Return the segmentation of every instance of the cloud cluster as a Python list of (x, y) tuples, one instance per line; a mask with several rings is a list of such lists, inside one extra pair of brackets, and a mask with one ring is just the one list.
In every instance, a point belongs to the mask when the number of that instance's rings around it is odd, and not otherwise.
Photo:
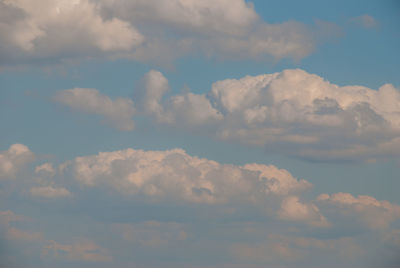
[(400, 151), (400, 91), (389, 84), (383, 85), (378, 91), (361, 86), (339, 86), (331, 83), (318, 76), (298, 69), (276, 73), (254, 76), (247, 76), (240, 79), (229, 79), (215, 82), (207, 94), (194, 94), (189, 92), (164, 99), (163, 95), (168, 90), (168, 81), (160, 72), (152, 71), (146, 75), (144, 86), (144, 98), (137, 100), (142, 103), (142, 110), (160, 123), (177, 125), (185, 128), (190, 127), (205, 128), (216, 137), (223, 140), (231, 140), (251, 145), (264, 146), (270, 151), (312, 160), (368, 160), (377, 158), (398, 156)]
[(111, 152), (102, 152), (97, 155), (78, 157), (63, 164), (62, 169), (65, 174), (72, 174), (76, 181), (89, 187), (104, 187), (114, 189), (123, 194), (147, 200), (196, 203), (207, 204), (222, 204), (231, 203), (264, 204), (268, 196), (283, 196), (298, 193), (310, 188), (311, 184), (304, 180), (296, 180), (288, 171), (279, 169), (274, 166), (269, 166), (258, 164), (250, 164), (243, 166), (225, 165), (206, 159), (190, 156), (180, 149), (164, 151), (146, 151), (130, 149)]
[[(312, 184), (305, 180), (295, 178), (286, 170), (270, 165), (257, 164), (253, 163), (240, 166), (236, 165), (223, 164), (207, 159), (188, 155), (181, 149), (175, 149), (164, 151), (148, 151), (129, 149), (110, 152), (101, 152), (96, 155), (82, 156), (63, 163), (58, 168), (60, 176), (71, 178), (85, 189), (96, 189), (124, 196), (128, 200), (134, 200), (150, 204), (159, 203), (166, 203), (192, 206), (197, 204), (219, 208), (223, 207), (248, 208), (257, 211), (256, 213), (279, 220), (322, 228), (329, 228), (333, 224), (340, 223), (342, 218), (352, 219), (355, 214), (362, 225), (374, 229), (384, 229), (390, 227), (391, 223), (400, 218), (400, 207), (387, 201), (380, 201), (370, 196), (353, 197), (350, 193), (322, 194), (315, 200), (303, 199), (303, 194), (312, 188)], [(49, 196), (54, 191), (48, 191)]]
[[(161, 151), (149, 151), (127, 149), (78, 157), (60, 164), (56, 167), (49, 163), (42, 163), (33, 169), (31, 181), (13, 182), (25, 199), (41, 197), (40, 210), (51, 204), (45, 199), (68, 197), (74, 200), (66, 207), (60, 206), (60, 211), (76, 216), (61, 220), (73, 223), (80, 233), (91, 225), (90, 234), (94, 237), (69, 240), (57, 236), (57, 241), (49, 240), (49, 233), (32, 229), (41, 220), (37, 219), (24, 228), (26, 218), (9, 211), (0, 211), (0, 223), (4, 229), (4, 237), (8, 240), (40, 247), (43, 261), (65, 262), (73, 261), (92, 262), (111, 262), (120, 257), (130, 260), (135, 257), (139, 264), (147, 256), (140, 256), (151, 250), (151, 256), (168, 261), (167, 255), (174, 256), (183, 249), (189, 257), (198, 257), (198, 248), (208, 248), (204, 256), (218, 256), (223, 259), (232, 258), (240, 263), (255, 262), (265, 264), (286, 264), (290, 267), (299, 261), (316, 264), (339, 258), (347, 265), (371, 252), (382, 243), (391, 243), (387, 236), (395, 232), (400, 219), (400, 206), (368, 196), (354, 196), (348, 193), (321, 194), (314, 200), (306, 193), (313, 186), (308, 181), (296, 179), (289, 171), (270, 165), (259, 164), (231, 165), (189, 155), (181, 149)], [(209, 225), (190, 218), (194, 214), (201, 214), (201, 219), (214, 223)], [(172, 207), (179, 209), (179, 215), (164, 211)], [(110, 251), (95, 242), (108, 241)], [(123, 217), (108, 216), (121, 213)], [(81, 214), (70, 213), (77, 209)], [(27, 188), (31, 195), (25, 196)], [(377, 242), (371, 245), (372, 240)]]
[(174, 0), (170, 1), (143, 1), (75, 0), (71, 1), (61, 0), (52, 1), (46, 0), (35, 3), (25, 0), (0, 0), (0, 37), (2, 41), (0, 48), (0, 58), (3, 65), (11, 65), (41, 63), (57, 63), (67, 60), (100, 57), (123, 57), (143, 61), (165, 62), (189, 53), (200, 53), (209, 57), (250, 58), (302, 58), (311, 53), (315, 45), (312, 31), (299, 22), (290, 21), (279, 24), (269, 24), (262, 21), (254, 9), (253, 5), (243, 0), (189, 1)]
[(46, 0), (38, 2), (23, 0), (0, 0), (1, 9), (9, 16), (2, 16), (0, 23), (0, 34), (2, 41), (0, 48), (0, 54), (3, 64), (24, 64), (32, 62), (44, 62), (51, 63), (66, 59), (81, 57), (92, 57), (104, 54), (130, 50), (142, 42), (144, 38), (132, 25), (117, 18), (106, 20), (101, 17), (95, 4), (87, 0), (78, 0), (68, 1), (62, 0), (52, 1)]
[(400, 91), (390, 84), (386, 84), (376, 90), (361, 86), (339, 86), (331, 83), (318, 76), (299, 69), (293, 69), (271, 74), (244, 77), (240, 79), (228, 79), (214, 82), (210, 91), (204, 94), (195, 94), (189, 91), (181, 94), (165, 97), (169, 89), (168, 81), (161, 72), (153, 70), (147, 73), (135, 93), (136, 111), (132, 100), (121, 98), (113, 101), (109, 97), (102, 95), (95, 89), (72, 89), (59, 91), (54, 99), (77, 110), (103, 115), (107, 121), (122, 130), (131, 130), (133, 126), (132, 116), (136, 113), (152, 118), (156, 124), (171, 125), (182, 129), (198, 131), (222, 140), (233, 141), (253, 146), (264, 146), (268, 151), (315, 161), (371, 161), (380, 158), (398, 157), (400, 150)]

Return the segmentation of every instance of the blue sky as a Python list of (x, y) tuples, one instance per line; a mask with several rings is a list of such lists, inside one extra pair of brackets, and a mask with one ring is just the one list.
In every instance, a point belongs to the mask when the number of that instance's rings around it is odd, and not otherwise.
[(207, 1), (185, 0), (117, 1), (100, 0), (52, 1), (0, 0), (0, 121), (2, 126), (0, 134), (0, 267), (164, 267), (337, 267), (339, 259), (341, 267), (397, 267), (400, 247), (400, 161), (400, 63), (399, 4), (394, 1), (267, 1), (221, 0)]

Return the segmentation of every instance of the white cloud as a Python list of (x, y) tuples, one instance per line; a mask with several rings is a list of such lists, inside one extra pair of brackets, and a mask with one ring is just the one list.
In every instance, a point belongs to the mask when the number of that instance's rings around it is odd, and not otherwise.
[(153, 0), (147, 1), (136, 0), (132, 1), (113, 1), (101, 0), (103, 14), (107, 17), (117, 17), (130, 22), (138, 27), (147, 38), (143, 45), (137, 50), (133, 52), (132, 57), (142, 60), (156, 60), (180, 57), (189, 53), (201, 53), (209, 57), (237, 59), (248, 58), (258, 59), (272, 57), (277, 59), (288, 58), (300, 59), (310, 54), (314, 48), (315, 42), (313, 37), (314, 33), (303, 24), (298, 22), (290, 21), (279, 24), (269, 24), (262, 21), (254, 9), (253, 5), (242, 0), (194, 1), (167, 0), (157, 1)]
[(101, 94), (96, 89), (80, 88), (75, 88), (66, 90), (60, 91), (55, 95), (54, 100), (68, 106), (73, 109), (83, 112), (101, 115), (103, 116), (106, 122), (121, 130), (131, 130), (135, 127), (131, 117), (134, 115), (135, 111), (134, 105), (132, 100), (120, 98), (113, 100), (107, 96)]
[(56, 172), (56, 171), (51, 163), (45, 163), (41, 165), (35, 167), (35, 173), (38, 174), (42, 174), (51, 177), (55, 176)]
[(127, 1), (124, 0), (120, 1), (100, 0), (103, 5), (103, 11), (109, 16), (114, 15), (133, 22), (133, 24), (149, 23), (158, 24), (165, 24), (189, 32), (196, 31), (208, 34), (215, 32), (224, 32), (232, 34), (238, 34), (243, 32), (253, 25), (259, 18), (251, 4), (241, 0), (220, 0), (216, 1), (208, 0), (200, 1), (190, 0), (186, 1), (176, 0), (149, 0), (145, 1), (141, 0)]
[[(145, 101), (139, 100), (145, 113), (154, 116), (157, 122), (186, 127), (195, 127), (199, 130), (205, 128), (208, 132), (222, 140), (232, 140), (247, 144), (266, 147), (271, 151), (317, 161), (344, 160), (368, 160), (381, 157), (394, 157), (400, 154), (400, 91), (388, 83), (376, 90), (361, 86), (339, 86), (328, 82), (321, 77), (298, 69), (256, 76), (247, 76), (240, 79), (229, 79), (215, 82), (207, 94), (197, 95), (189, 92), (163, 99), (162, 95), (168, 90), (168, 82), (160, 72), (151, 71), (145, 78)], [(159, 85), (156, 81), (163, 81)]]
[[(169, 90), (168, 80), (160, 72), (153, 70), (146, 74), (135, 96), (139, 114), (151, 117), (156, 123), (176, 126), (183, 129), (195, 130), (215, 137), (221, 140), (234, 141), (254, 146), (265, 146), (271, 152), (317, 161), (371, 161), (381, 158), (388, 158), (400, 156), (400, 91), (390, 84), (386, 84), (376, 90), (361, 86), (339, 86), (331, 83), (318, 76), (298, 69), (276, 73), (253, 76), (247, 76), (240, 79), (228, 79), (215, 82), (209, 92), (204, 94), (195, 94), (189, 91), (180, 94), (164, 97)], [(103, 115), (107, 122), (122, 130), (133, 130), (132, 117), (136, 114), (132, 99), (124, 98), (113, 100), (94, 89), (75, 88), (58, 92), (55, 100), (79, 111)]]
[(35, 60), (42, 61), (55, 62), (66, 58), (91, 57), (101, 54), (113, 52), (128, 51), (142, 42), (144, 38), (132, 25), (116, 18), (105, 20), (101, 17), (95, 4), (87, 0), (76, 0), (72, 1), (60, 0), (47, 0), (36, 2), (25, 0), (1, 0), (1, 6), (8, 11), (19, 15), (6, 18), (0, 22), (0, 35), (3, 41), (0, 52), (5, 63), (28, 63)]
[(318, 227), (326, 227), (330, 225), (326, 219), (321, 213), (319, 209), (315, 204), (311, 203), (305, 203), (301, 202), (297, 196), (289, 196), (282, 202), (281, 207), (278, 213), (279, 217), (284, 220), (288, 220), (302, 222)]
[(34, 154), (30, 151), (28, 147), (22, 144), (14, 144), (6, 151), (0, 152), (0, 178), (15, 178), (16, 174), (23, 169), (26, 164), (34, 160)]
[(388, 228), (392, 222), (400, 218), (400, 206), (386, 201), (380, 201), (371, 196), (363, 195), (356, 197), (348, 193), (337, 193), (332, 195), (322, 194), (316, 199), (322, 204), (327, 204), (333, 206), (336, 210), (336, 212), (344, 216), (359, 219), (369, 227), (374, 229), (379, 228)]
[(141, 98), (139, 93), (139, 103), (141, 103), (142, 108), (145, 113), (155, 117), (156, 121), (163, 123), (179, 123), (188, 126), (215, 122), (222, 119), (222, 115), (215, 109), (214, 109), (205, 95), (197, 95), (189, 92), (185, 94), (174, 96), (164, 101), (162, 100), (163, 96), (169, 89), (168, 80), (159, 72), (153, 70), (148, 72), (143, 80), (143, 90)]
[(241, 59), (242, 58), (289, 58), (300, 59), (310, 54), (315, 47), (314, 32), (302, 23), (290, 21), (279, 24), (270, 24), (263, 22), (256, 12), (252, 4), (242, 0), (208, 0), (204, 1), (158, 0), (135, 0), (131, 1), (91, 0), (44, 0), (38, 3), (26, 0), (0, 0), (0, 6), (5, 14), (0, 21), (0, 36), (3, 42), (0, 46), (0, 56), (4, 65), (43, 63), (57, 63), (85, 58), (104, 57), (121, 57), (144, 61), (155, 61), (161, 63), (189, 54), (201, 54), (212, 57)]
[(64, 164), (64, 172), (70, 171), (75, 179), (80, 183), (91, 187), (103, 185), (109, 187), (129, 196), (135, 196), (149, 200), (160, 201), (164, 200), (195, 203), (220, 204), (240, 202), (246, 204), (264, 204), (267, 198), (273, 196), (277, 197), (287, 195), (288, 193), (301, 192), (310, 188), (311, 184), (304, 180), (296, 180), (289, 172), (271, 166), (251, 164), (243, 166), (225, 165), (210, 160), (190, 156), (180, 149), (164, 151), (146, 151), (130, 149), (111, 152), (102, 152), (97, 155), (78, 157)]
[[(32, 176), (41, 176), (52, 181), (30, 188), (46, 191), (51, 193), (68, 185), (76, 199), (66, 207), (50, 203), (45, 205), (52, 209), (41, 210), (39, 217), (28, 222), (21, 216), (9, 211), (0, 211), (0, 223), (5, 231), (1, 234), (37, 258), (37, 248), (42, 248), (42, 261), (56, 263), (75, 261), (80, 262), (104, 262), (113, 261), (124, 266), (128, 261), (140, 267), (149, 253), (154, 258), (174, 257), (178, 258), (184, 254), (189, 259), (217, 257), (224, 261), (233, 259), (248, 267), (244, 262), (256, 262), (265, 266), (282, 265), (292, 268), (300, 262), (306, 267), (312, 266), (321, 267), (328, 262), (337, 264), (337, 259), (350, 267), (359, 267), (350, 263), (367, 256), (384, 243), (398, 244), (398, 229), (394, 222), (400, 218), (400, 206), (385, 201), (381, 201), (369, 196), (354, 196), (344, 193), (328, 195), (324, 194), (311, 201), (306, 193), (312, 186), (308, 181), (295, 179), (287, 170), (261, 164), (231, 165), (189, 155), (180, 149), (161, 151), (147, 151), (127, 149), (78, 157), (56, 167), (49, 163), (40, 164), (32, 172)], [(71, 237), (86, 231), (90, 225), (90, 239), (60, 240), (64, 236)], [(43, 203), (32, 202), (32, 216), (42, 208)], [(63, 225), (68, 226), (66, 234), (51, 221), (63, 221)], [(109, 251), (100, 246), (102, 240), (112, 246)], [(47, 237), (57, 233), (55, 242)], [(64, 184), (55, 186), (53, 180)], [(70, 215), (64, 219), (59, 217), (66, 214)], [(56, 215), (52, 214), (53, 209), (57, 209)], [(230, 109), (237, 109), (233, 104)], [(185, 262), (181, 267), (188, 267)], [(28, 186), (33, 186), (30, 180)], [(199, 256), (199, 249), (203, 250)]]

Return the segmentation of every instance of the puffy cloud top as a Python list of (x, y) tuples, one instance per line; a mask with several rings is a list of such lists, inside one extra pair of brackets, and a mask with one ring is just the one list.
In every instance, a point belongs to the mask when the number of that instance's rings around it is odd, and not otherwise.
[(223, 58), (302, 58), (311, 53), (315, 45), (312, 31), (301, 23), (292, 21), (279, 24), (267, 24), (261, 20), (254, 9), (253, 5), (243, 0), (191, 1), (175, 0), (171, 1), (147, 0), (122, 1), (100, 0), (93, 1), (87, 0), (45, 0), (38, 2), (26, 0), (0, 0), (0, 36), (2, 40), (0, 47), (0, 57), (4, 66), (23, 64), (46, 63), (58, 63), (85, 58), (106, 57), (121, 57), (136, 60), (164, 63), (191, 53), (201, 53), (207, 56)]
[(338, 213), (349, 217), (349, 212), (356, 215), (371, 228), (387, 228), (390, 224), (392, 222), (400, 218), (400, 206), (386, 201), (380, 201), (370, 196), (362, 195), (355, 197), (348, 193), (337, 193), (332, 195), (322, 194), (316, 199), (323, 204), (328, 204), (334, 207)]
[[(331, 83), (318, 76), (298, 69), (276, 73), (254, 76), (247, 76), (240, 79), (229, 79), (215, 82), (209, 92), (205, 95), (189, 93), (176, 95), (164, 100), (161, 98), (164, 91), (160, 91), (151, 99), (154, 89), (151, 82), (146, 83), (146, 98), (152, 102), (145, 102), (144, 112), (153, 116), (160, 122), (207, 129), (217, 137), (224, 140), (235, 140), (246, 144), (267, 146), (269, 150), (313, 160), (366, 160), (382, 157), (398, 156), (400, 151), (400, 91), (388, 83), (376, 90), (361, 86), (339, 86)], [(146, 79), (159, 81), (162, 74), (149, 73)], [(162, 77), (164, 85), (168, 85), (166, 79)]]
[(34, 159), (34, 154), (30, 151), (28, 147), (22, 144), (14, 144), (6, 151), (0, 152), (0, 178), (14, 178), (19, 171), (28, 163)]
[(6, 64), (27, 63), (36, 60), (53, 62), (65, 58), (80, 56), (92, 56), (115, 51), (128, 51), (142, 42), (144, 38), (133, 26), (128, 23), (116, 18), (105, 20), (101, 17), (95, 4), (87, 0), (81, 0), (67, 1), (63, 0), (34, 2), (25, 0), (18, 0), (14, 1), (2, 0), (0, 4), (3, 9), (19, 15), (6, 18), (0, 22), (0, 35), (3, 41), (0, 50), (0, 55)]
[(228, 202), (263, 203), (267, 196), (281, 196), (306, 190), (310, 188), (311, 184), (304, 180), (297, 180), (288, 172), (275, 167), (257, 164), (251, 164), (243, 166), (223, 165), (214, 161), (190, 156), (180, 149), (164, 151), (146, 151), (130, 149), (112, 152), (104, 152), (91, 156), (79, 157), (63, 165), (63, 170), (70, 170), (77, 181), (88, 186), (105, 185), (125, 194), (133, 196), (142, 196), (147, 199), (154, 200), (166, 200), (185, 201), (197, 203), (217, 203), (222, 204)]

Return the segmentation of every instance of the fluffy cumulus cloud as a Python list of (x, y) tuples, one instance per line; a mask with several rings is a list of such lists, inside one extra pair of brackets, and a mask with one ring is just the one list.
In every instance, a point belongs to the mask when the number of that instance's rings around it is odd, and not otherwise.
[(309, 203), (305, 203), (301, 202), (297, 196), (290, 196), (283, 201), (280, 209), (278, 213), (280, 218), (284, 220), (289, 220), (303, 222), (307, 223), (314, 226), (319, 226), (324, 227), (329, 226), (329, 224), (325, 217), (321, 214), (319, 208), (315, 204)]
[(162, 98), (168, 88), (168, 81), (160, 72), (152, 71), (146, 75), (144, 86), (144, 98), (139, 98), (144, 113), (153, 117), (156, 122), (187, 127), (196, 127), (205, 129), (219, 139), (235, 141), (251, 145), (264, 146), (270, 151), (312, 160), (328, 161), (337, 160), (370, 160), (382, 157), (398, 157), (400, 150), (400, 91), (388, 83), (376, 90), (361, 86), (339, 86), (331, 83), (318, 76), (298, 69), (254, 76), (247, 76), (240, 79), (229, 79), (215, 82), (207, 94), (194, 94), (189, 92), (167, 98)]
[(132, 1), (88, 0), (61, 0), (51, 1), (47, 0), (36, 3), (26, 0), (0, 0), (0, 36), (2, 40), (0, 47), (0, 58), (5, 65), (41, 63), (58, 63), (64, 60), (99, 57), (123, 57), (137, 60), (162, 62), (191, 53), (201, 53), (211, 57), (248, 58), (270, 57), (277, 58), (301, 58), (311, 53), (315, 45), (312, 31), (299, 22), (290, 21), (279, 24), (269, 24), (262, 21), (251, 4), (243, 0), (189, 1), (174, 0), (170, 1), (150, 1), (136, 0)]
[(365, 225), (366, 225), (370, 228), (378, 229), (384, 228), (388, 228), (392, 222), (400, 218), (400, 206), (386, 201), (380, 201), (370, 196), (362, 195), (355, 197), (348, 193), (337, 193), (332, 195), (322, 194), (317, 198), (321, 205), (327, 206), (329, 209), (334, 210), (334, 213), (338, 213), (345, 217), (351, 217), (354, 221), (354, 216)]
[(399, 157), (400, 148), (400, 90), (388, 83), (376, 90), (361, 86), (339, 86), (331, 83), (318, 76), (299, 69), (293, 69), (271, 74), (244, 77), (240, 79), (228, 79), (215, 82), (209, 92), (202, 94), (195, 94), (189, 91), (176, 95), (165, 97), (170, 88), (166, 77), (160, 72), (153, 70), (147, 73), (134, 94), (137, 110), (132, 100), (127, 98), (120, 98), (113, 100), (94, 89), (75, 88), (58, 92), (54, 98), (58, 102), (82, 112), (97, 114), (103, 116), (106, 122), (121, 130), (133, 130), (133, 118), (135, 114), (152, 118), (156, 124), (169, 125), (210, 135), (220, 140), (233, 141), (253, 146), (264, 146), (268, 151), (315, 161), (371, 161), (381, 158)]
[(106, 20), (99, 15), (97, 5), (87, 0), (77, 0), (69, 1), (63, 0), (34, 2), (27, 0), (2, 0), (0, 4), (4, 13), (9, 15), (3, 16), (0, 22), (0, 34), (2, 41), (0, 48), (0, 56), (3, 63), (16, 64), (25, 64), (31, 62), (57, 62), (63, 59), (82, 57), (89, 57), (111, 52), (115, 53), (132, 49), (143, 41), (144, 37), (130, 24), (117, 18)]
[(107, 96), (103, 95), (95, 89), (81, 88), (75, 88), (66, 90), (60, 91), (55, 95), (54, 100), (67, 106), (74, 110), (92, 114), (95, 114), (103, 116), (105, 121), (115, 127), (121, 130), (131, 130), (135, 127), (131, 117), (134, 115), (135, 111), (134, 105), (132, 100), (120, 98), (113, 100)]
[[(277, 58), (289, 57), (294, 58), (301, 58), (310, 54), (314, 47), (313, 32), (301, 23), (292, 21), (279, 24), (270, 24), (263, 22), (257, 14), (252, 4), (242, 0), (194, 1), (196, 0), (184, 1), (178, 0), (168, 1), (164, 0), (160, 1), (153, 0), (147, 1), (117, 1), (101, 0), (103, 15), (107, 17), (117, 17), (130, 22), (143, 32), (147, 39), (143, 46), (133, 53), (135, 57), (146, 59), (154, 57), (151, 52), (157, 50), (168, 52), (168, 54), (161, 53), (163, 57), (179, 56), (176, 51), (180, 53), (199, 52), (209, 56), (236, 58), (257, 58), (267, 56)], [(175, 41), (166, 36), (170, 33), (175, 36)]]
[(297, 180), (288, 172), (275, 167), (258, 164), (251, 164), (243, 166), (225, 165), (206, 159), (190, 156), (180, 149), (164, 151), (146, 151), (130, 149), (111, 152), (102, 152), (97, 155), (78, 157), (62, 165), (62, 171), (66, 174), (72, 174), (76, 181), (89, 187), (101, 186), (114, 189), (123, 194), (147, 200), (209, 204), (243, 203), (248, 204), (264, 204), (269, 196), (278, 197), (301, 192), (310, 188), (311, 184), (304, 180)]
[(22, 144), (14, 144), (6, 151), (0, 151), (0, 178), (10, 179), (15, 178), (18, 172), (19, 172), (23, 169), (25, 165), (34, 160), (34, 153), (30, 151), (28, 147)]
[(152, 70), (146, 74), (142, 82), (144, 90), (137, 94), (139, 104), (143, 113), (153, 116), (157, 122), (162, 123), (174, 124), (178, 123), (188, 127), (217, 122), (223, 118), (222, 114), (212, 106), (210, 102), (205, 95), (199, 95), (188, 92), (188, 93), (181, 95), (173, 96), (167, 100), (163, 101), (163, 97), (169, 90), (168, 80), (159, 71)]
[[(393, 252), (398, 242), (398, 224), (400, 220), (400, 206), (368, 196), (354, 196), (348, 193), (321, 194), (314, 200), (307, 192), (312, 186), (308, 181), (295, 178), (289, 171), (270, 165), (259, 164), (231, 165), (189, 155), (180, 149), (161, 151), (149, 151), (127, 149), (78, 157), (55, 166), (50, 163), (41, 163), (32, 170), (31, 178), (19, 184), (13, 179), (13, 201), (25, 203), (32, 198), (29, 208), (30, 215), (35, 215), (35, 209), (44, 217), (30, 218), (15, 213), (8, 209), (0, 212), (0, 234), (6, 243), (11, 241), (42, 261), (36, 267), (73, 262), (81, 264), (102, 263), (123, 266), (127, 265), (158, 267), (158, 263), (149, 263), (149, 258), (165, 263), (169, 267), (188, 267), (186, 260), (190, 259), (191, 264), (217, 265), (232, 262), (242, 267), (250, 263), (272, 266), (277, 264), (289, 267), (326, 267), (327, 260), (337, 265), (336, 259), (340, 259), (342, 266), (361, 267), (360, 259), (365, 259), (383, 245), (390, 245)], [(69, 197), (67, 206), (57, 206), (53, 198)], [(65, 232), (54, 222), (67, 227)], [(180, 259), (182, 254), (188, 257), (184, 260)], [(171, 212), (171, 206), (178, 211)], [(200, 215), (196, 219), (191, 215)], [(40, 196), (40, 203), (35, 203)]]

